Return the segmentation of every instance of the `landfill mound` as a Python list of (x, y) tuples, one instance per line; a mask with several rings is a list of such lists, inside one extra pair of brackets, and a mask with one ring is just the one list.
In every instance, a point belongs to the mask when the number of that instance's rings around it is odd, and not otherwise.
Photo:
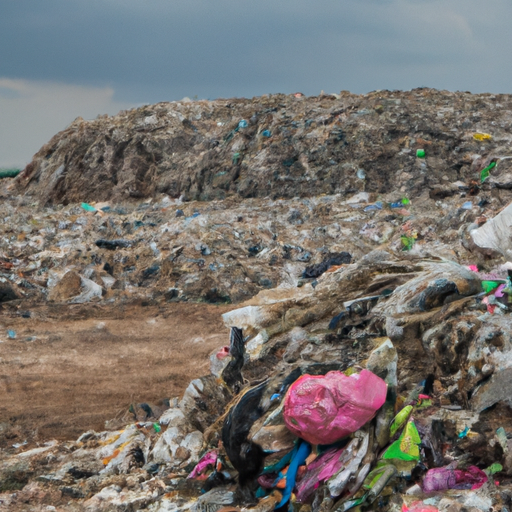
[[(45, 169), (72, 163), (81, 150), (65, 151), (61, 133), (4, 192), (1, 261), (4, 311), (21, 312), (30, 301), (79, 307), (83, 304), (122, 304), (136, 300), (171, 310), (175, 301), (238, 302), (222, 315), (226, 330), (226, 344), (210, 353), (210, 372), (184, 384), (185, 392), (161, 411), (142, 404), (127, 411), (123, 428), (85, 432), (75, 441), (9, 446), (0, 459), (0, 510), (56, 510), (182, 512), (269, 512), (273, 510), (328, 512), (379, 510), (398, 512), (512, 510), (512, 348), (510, 304), (512, 293), (512, 180), (508, 97), (422, 90), (405, 93), (377, 92), (363, 97), (346, 94), (316, 98), (274, 96), (248, 100), (167, 104), (145, 107), (142, 139), (160, 119), (153, 111), (196, 112), (195, 117), (175, 118), (199, 140), (205, 108), (230, 104), (243, 110), (230, 117), (213, 116), (207, 121), (224, 136), (216, 150), (241, 172), (219, 196), (205, 173), (196, 181), (205, 187), (194, 190), (193, 150), (183, 150), (180, 171), (192, 178), (188, 186), (162, 190), (151, 176), (128, 188), (152, 196), (144, 201), (110, 184), (110, 194), (88, 196), (87, 187), (64, 189), (73, 166), (59, 170), (51, 187)], [(330, 169), (340, 173), (337, 188), (324, 195), (328, 180), (312, 179), (306, 188), (307, 168), (286, 167), (295, 181), (262, 167), (262, 190), (246, 197), (241, 187), (254, 144), (272, 144), (272, 137), (294, 144), (293, 121), (314, 134), (295, 162), (307, 163), (317, 150), (325, 172), (324, 153), (347, 147), (347, 160), (339, 152)], [(266, 116), (289, 124), (288, 140), (273, 124), (263, 124), (254, 103), (284, 105)], [(328, 117), (308, 124), (311, 103)], [(346, 141), (328, 142), (338, 120)], [(84, 181), (92, 164), (82, 157)], [(69, 134), (87, 125), (80, 121), (70, 127)], [(26, 196), (11, 195), (24, 184)]]
[[(443, 190), (443, 185), (469, 177), (473, 154), (481, 152), (481, 143), (473, 138), (473, 133), (492, 126), (493, 140), (486, 142), (488, 149), (499, 152), (508, 147), (511, 139), (511, 97), (507, 95), (456, 93), (426, 89), (417, 89), (409, 92), (379, 91), (364, 95), (342, 94), (307, 97), (300, 95), (271, 95), (247, 99), (159, 103), (88, 121), (79, 118), (45, 144), (18, 178), (19, 189), (34, 195), (42, 202), (57, 204), (153, 197), (157, 194), (202, 201), (230, 197), (249, 198), (254, 197), (287, 198), (337, 194), (350, 195), (364, 188), (367, 192), (386, 193), (394, 191), (399, 180), (414, 198), (426, 188)], [(418, 148), (429, 149), (428, 171), (414, 157)]]

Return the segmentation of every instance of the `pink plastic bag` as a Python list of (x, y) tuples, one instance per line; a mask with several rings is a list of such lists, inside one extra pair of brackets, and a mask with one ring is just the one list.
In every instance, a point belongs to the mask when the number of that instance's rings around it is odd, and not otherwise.
[(474, 490), (478, 489), (488, 481), (487, 474), (475, 466), (471, 466), (466, 470), (460, 470), (447, 466), (448, 467), (430, 469), (425, 475), (423, 483), (423, 490), (427, 493), (451, 489), (470, 489)]
[(438, 508), (432, 505), (427, 505), (420, 501), (419, 501), (412, 503), (409, 508), (404, 504), (402, 507), (402, 512), (439, 512)]
[(342, 465), (341, 456), (344, 452), (344, 448), (331, 448), (320, 456), (307, 466), (306, 474), (296, 485), (297, 492), (296, 495), (298, 502), (305, 502), (319, 485), (330, 478), (340, 470)]
[(368, 370), (364, 370), (359, 374), (353, 374), (347, 377), (343, 372), (333, 371), (328, 373), (324, 376), (317, 376), (305, 375), (298, 379), (289, 389), (285, 397), (284, 406), (284, 420), (287, 427), (297, 436), (313, 444), (331, 444), (356, 431), (373, 418), (378, 410), (386, 401), (387, 385), (383, 380)]
[(213, 466), (211, 467), (214, 468), (217, 461), (218, 455), (216, 450), (211, 450), (203, 455), (203, 456), (197, 464), (193, 470), (188, 476), (187, 479), (192, 479), (200, 477), (209, 466)]
[(230, 355), (230, 347), (228, 346), (224, 346), (218, 351), (216, 355), (217, 359), (221, 360), (225, 358)]

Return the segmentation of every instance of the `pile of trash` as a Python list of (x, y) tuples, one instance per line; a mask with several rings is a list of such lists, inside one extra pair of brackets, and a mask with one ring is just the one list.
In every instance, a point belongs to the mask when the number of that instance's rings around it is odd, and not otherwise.
[[(136, 203), (78, 203), (65, 206), (41, 206), (29, 196), (12, 196), (7, 188), (1, 196), (0, 215), (4, 221), (0, 227), (0, 303), (15, 300), (61, 303), (111, 302), (141, 301), (150, 304), (197, 300), (210, 303), (241, 303), (263, 290), (283, 286), (300, 286), (317, 278), (330, 268), (356, 261), (376, 248), (385, 248), (395, 254), (406, 252), (426, 258), (441, 257), (486, 268), (492, 255), (506, 256), (492, 247), (478, 248), (470, 234), (512, 199), (512, 189), (498, 189), (488, 180), (474, 188), (476, 195), (461, 182), (451, 196), (440, 199), (431, 198), (432, 189), (427, 188), (413, 200), (407, 188), (379, 195), (362, 191), (343, 199), (342, 194), (299, 199), (250, 199), (239, 201), (184, 202), (163, 196)], [(496, 179), (502, 179), (507, 170), (507, 160), (496, 171)]]
[[(0, 246), (0, 300), (5, 307), (28, 300), (76, 303), (145, 299), (164, 303), (180, 300), (239, 303), (223, 316), (230, 341), (210, 354), (210, 374), (194, 379), (165, 412), (137, 411), (122, 430), (84, 433), (74, 442), (51, 441), (33, 448), (13, 447), (0, 459), (0, 510), (54, 510), (182, 512), (330, 512), (377, 510), (396, 512), (512, 511), (512, 178), (507, 151), (510, 146), (509, 98), (418, 90), (410, 92), (315, 98), (274, 96), (252, 100), (161, 104), (90, 122), (78, 121), (43, 148), (26, 170), (4, 192)], [(287, 149), (291, 163), (283, 175), (264, 165)], [(212, 179), (224, 169), (217, 159), (227, 157), (232, 167), (224, 186)], [(219, 127), (210, 150), (204, 149), (206, 124)], [(95, 135), (84, 155), (68, 148)], [(99, 174), (91, 199), (90, 172), (109, 175), (109, 189)], [(299, 132), (310, 148), (291, 151)], [(151, 196), (147, 201), (121, 202), (125, 188), (133, 198)], [(325, 160), (335, 146), (340, 152), (330, 169)], [(132, 182), (128, 176), (140, 167), (146, 169)], [(143, 166), (132, 151), (148, 154)], [(25, 186), (25, 197), (7, 194)], [(131, 137), (127, 118), (138, 129)], [(260, 167), (248, 165), (261, 154)], [(107, 137), (100, 126), (113, 124)], [(43, 197), (66, 205), (44, 204)], [(184, 133), (172, 136), (170, 124)]]
[[(458, 182), (479, 181), (482, 170), (502, 160), (490, 161), (475, 171), (481, 156), (503, 157), (510, 155), (512, 101), (509, 95), (454, 93), (423, 88), (410, 91), (376, 91), (362, 96), (343, 91), (339, 94), (314, 96), (276, 94), (246, 99), (166, 102), (150, 105), (89, 121), (79, 118), (45, 144), (16, 180), (19, 192), (32, 194), (42, 203), (61, 204), (151, 198), (163, 193), (174, 199), (209, 201), (230, 198), (290, 198), (340, 194), (344, 198), (363, 190), (370, 193), (385, 194), (396, 191), (398, 183), (408, 189), (409, 199), (418, 197), (427, 186), (440, 199), (458, 192)], [(498, 187), (509, 188), (511, 182), (509, 177), (498, 182)], [(491, 168), (486, 171), (492, 178), (496, 169)]]
[(508, 303), (512, 290), (509, 265), (503, 265), (491, 275), (447, 260), (419, 258), (404, 250), (400, 259), (385, 251), (374, 250), (355, 263), (342, 263), (305, 285), (263, 291), (242, 306), (223, 315), (226, 326), (231, 328), (230, 344), (211, 354), (211, 374), (191, 381), (181, 400), (175, 400), (159, 418), (133, 423), (116, 432), (86, 432), (76, 442), (54, 443), (11, 455), (0, 463), (0, 477), (4, 489), (21, 489), (0, 494), (0, 506), (22, 507), (23, 503), (52, 503), (52, 495), (68, 501), (69, 510), (179, 510), (248, 511), (295, 510), (310, 511), (383, 510), (398, 511), (511, 510), (512, 440), (510, 398), (512, 394), (512, 323)]
[(301, 95), (272, 95), (251, 99), (162, 103), (88, 121), (79, 119), (44, 146), (25, 169), (5, 187), (0, 206), (0, 283), (0, 297), (64, 303), (137, 300), (152, 303), (197, 300), (213, 303), (239, 303), (261, 291), (287, 283), (293, 286), (318, 276), (330, 266), (355, 261), (377, 247), (451, 259), (463, 263), (485, 265), (493, 248), (476, 254), (470, 233), (512, 201), (512, 163), (510, 159), (510, 98), (505, 95), (475, 95), (423, 89), (406, 92), (380, 91), (360, 96), (346, 93), (308, 98)]

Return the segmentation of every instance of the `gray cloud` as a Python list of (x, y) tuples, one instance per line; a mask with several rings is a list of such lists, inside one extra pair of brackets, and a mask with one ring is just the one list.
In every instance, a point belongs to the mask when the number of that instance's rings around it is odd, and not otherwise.
[(96, 88), (111, 87), (115, 93), (111, 101), (131, 104), (178, 99), (186, 95), (207, 98), (258, 95), (271, 92), (318, 94), (322, 90), (334, 92), (344, 89), (359, 93), (377, 89), (408, 89), (420, 86), (477, 92), (511, 92), (512, 68), (509, 53), (512, 43), (508, 22), (512, 14), (512, 4), (507, 0), (292, 0), (246, 2), (235, 0), (54, 0), (19, 0), (0, 4), (0, 46), (4, 49), (0, 63), (0, 77), (38, 82), (50, 82)]
[(76, 117), (94, 118), (101, 113), (113, 114), (123, 109), (130, 108), (131, 104), (118, 102), (113, 99), (114, 89), (87, 87), (55, 83), (5, 79), (0, 79), (0, 112), (2, 113), (0, 125), (0, 168), (23, 166), (29, 162), (33, 154), (56, 133), (64, 128)]
[[(197, 94), (204, 97), (257, 94), (269, 91), (302, 89), (307, 93), (317, 93), (320, 89), (345, 87), (358, 92), (380, 88), (382, 83), (395, 88), (409, 87), (428, 82), (433, 73), (440, 87), (453, 86), (460, 81), (460, 88), (504, 90), (510, 81), (469, 71), (476, 61), (485, 66), (486, 59), (505, 58), (511, 41), (505, 21), (512, 12), (512, 5), (505, 1), (478, 2), (473, 0), (391, 1), (353, 0), (291, 0), (248, 2), (229, 0), (156, 0), (145, 2), (134, 0), (44, 0), (4, 2), (0, 9), (0, 40), (2, 47), (11, 49), (0, 64), (0, 76), (99, 85), (111, 84), (119, 93), (138, 101), (145, 92), (148, 101)], [(450, 65), (452, 77), (445, 75), (444, 65)], [(409, 66), (413, 67), (414, 75), (410, 77)]]

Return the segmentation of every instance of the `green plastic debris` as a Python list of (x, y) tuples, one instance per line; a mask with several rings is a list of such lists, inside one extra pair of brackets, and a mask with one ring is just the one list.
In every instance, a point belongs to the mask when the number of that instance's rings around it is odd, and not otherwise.
[(392, 437), (405, 425), (409, 418), (409, 417), (413, 410), (413, 405), (408, 405), (401, 410), (395, 417), (392, 421), (390, 425), (390, 437)]
[[(363, 504), (366, 500), (367, 498), (367, 494), (366, 494), (359, 498), (353, 499), (351, 499), (346, 501), (341, 504), (335, 510), (335, 512), (345, 512), (353, 508)], [(359, 508), (356, 510), (360, 510)]]
[(390, 446), (383, 455), (382, 459), (397, 459), (405, 461), (419, 461), (420, 459), (419, 445), (421, 441), (418, 431), (413, 421), (409, 421), (405, 427), (404, 430), (398, 440), (391, 444)]
[(97, 210), (96, 208), (86, 203), (81, 203), (81, 208), (89, 212), (96, 212)]
[(498, 463), (494, 463), (485, 470), (486, 473), (491, 476), (504, 470), (502, 465)]
[(497, 281), (489, 281), (485, 280), (481, 282), (482, 286), (482, 289), (487, 293), (489, 293), (498, 288), (500, 284), (503, 284), (501, 282)]
[(159, 423), (155, 422), (154, 424), (153, 422), (153, 427), (155, 431), (155, 432), (159, 433), (161, 430), (161, 425), (160, 427)]
[(238, 152), (236, 153), (234, 153), (232, 159), (233, 164), (237, 165), (240, 158), (240, 153)]
[(425, 156), (426, 154), (424, 149), (418, 149), (416, 153), (416, 156), (419, 158), (425, 158)]
[(394, 465), (381, 461), (377, 464), (376, 468), (371, 471), (366, 478), (363, 484), (363, 488), (369, 490), (367, 497), (367, 500), (371, 503), (379, 496), (382, 491), (398, 473), (397, 469)]
[(0, 179), (5, 178), (13, 178), (19, 175), (21, 171), (22, 170), (16, 169), (6, 169), (4, 170), (0, 170)]
[(501, 464), (497, 463), (494, 463), (483, 471), (489, 476), (491, 476), (502, 471), (503, 470), (503, 466)]
[(408, 237), (404, 235), (405, 236), (401, 236), (401, 240), (403, 248), (402, 250), (404, 251), (408, 251), (411, 250), (414, 245), (415, 241), (416, 240), (412, 237)]
[(488, 178), (490, 174), (490, 170), (497, 166), (496, 162), (492, 162), (491, 164), (482, 170), (480, 176), (481, 180), (481, 184), (482, 183)]
[(227, 143), (232, 140), (235, 135), (239, 130), (239, 126), (237, 124), (237, 127), (229, 132), (224, 138), (224, 142)]
[(402, 204), (404, 205), (408, 205), (410, 204), (410, 200), (408, 198), (404, 197), (402, 199)]
[(431, 399), (421, 399), (417, 405), (417, 406), (418, 409), (422, 409), (430, 407), (434, 404), (433, 403)]

